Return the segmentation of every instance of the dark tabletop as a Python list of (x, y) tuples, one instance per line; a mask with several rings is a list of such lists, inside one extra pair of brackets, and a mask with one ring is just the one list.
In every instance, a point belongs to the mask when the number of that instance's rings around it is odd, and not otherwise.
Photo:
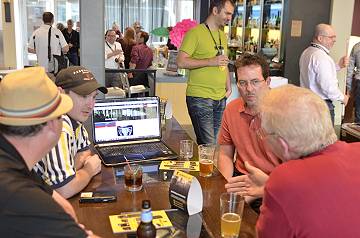
[[(119, 168), (106, 167), (104, 165), (100, 174), (93, 178), (89, 185), (83, 191), (115, 191), (118, 201), (110, 203), (79, 204), (79, 194), (69, 199), (75, 210), (80, 223), (84, 224), (86, 228), (91, 230), (96, 234), (103, 237), (127, 237), (127, 235), (121, 234), (113, 234), (109, 220), (109, 215), (116, 215), (125, 212), (141, 211), (141, 201), (145, 199), (150, 199), (153, 210), (162, 210), (171, 208), (168, 197), (169, 181), (164, 181), (161, 173), (154, 172), (145, 177), (143, 183), (143, 189), (138, 192), (129, 192), (124, 189), (123, 177), (116, 178), (113, 171)], [(167, 237), (221, 237), (220, 232), (220, 215), (219, 198), (221, 193), (225, 192), (224, 184), (227, 182), (222, 175), (216, 170), (213, 176), (209, 178), (198, 177), (198, 172), (191, 172), (200, 182), (203, 192), (203, 211), (190, 217), (181, 211), (177, 211), (169, 214), (173, 224), (176, 232), (175, 236), (164, 236)], [(179, 141), (182, 139), (189, 139), (189, 137), (175, 119), (167, 120), (163, 133), (163, 139), (169, 147), (178, 153), (179, 151)], [(244, 211), (240, 233), (240, 237), (255, 237), (255, 227), (257, 215), (250, 207), (246, 205)], [(198, 150), (194, 147), (194, 156)]]

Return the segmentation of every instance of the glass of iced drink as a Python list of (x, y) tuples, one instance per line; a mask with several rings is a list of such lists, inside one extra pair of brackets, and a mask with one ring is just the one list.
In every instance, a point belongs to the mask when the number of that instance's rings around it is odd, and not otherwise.
[(125, 183), (125, 187), (127, 190), (132, 192), (141, 190), (142, 188), (142, 179), (143, 171), (141, 166), (137, 164), (129, 164), (124, 166), (124, 173)]

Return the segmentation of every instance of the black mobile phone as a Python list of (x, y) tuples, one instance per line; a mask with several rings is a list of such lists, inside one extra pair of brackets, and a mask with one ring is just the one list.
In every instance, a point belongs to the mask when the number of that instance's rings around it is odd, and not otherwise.
[(80, 196), (79, 202), (82, 203), (94, 203), (111, 202), (116, 201), (116, 196), (114, 192), (112, 191), (97, 191), (95, 192), (82, 192)]

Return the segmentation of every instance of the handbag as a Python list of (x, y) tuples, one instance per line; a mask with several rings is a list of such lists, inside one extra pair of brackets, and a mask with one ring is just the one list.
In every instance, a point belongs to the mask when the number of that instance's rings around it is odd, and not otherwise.
[[(69, 59), (64, 55), (62, 51), (61, 50), (61, 55), (51, 55), (51, 31), (52, 27), (49, 28), (48, 37), (48, 59), (50, 63), (52, 61), (54, 66), (53, 73), (56, 76), (58, 72), (59, 72), (63, 69), (69, 67)], [(59, 37), (60, 36), (56, 35), (56, 38), (59, 39)], [(61, 47), (60, 43), (60, 39), (59, 42), (60, 47)]]

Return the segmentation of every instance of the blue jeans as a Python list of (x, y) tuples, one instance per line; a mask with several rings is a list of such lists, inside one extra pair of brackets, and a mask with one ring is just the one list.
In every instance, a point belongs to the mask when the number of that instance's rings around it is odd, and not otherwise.
[(226, 105), (226, 98), (219, 100), (214, 100), (206, 98), (195, 97), (187, 96), (186, 101), (188, 110), (197, 139), (197, 145), (211, 143), (216, 144), (216, 139), (221, 123), (222, 115)]
[(79, 61), (77, 53), (67, 53), (67, 56), (72, 66), (73, 65), (79, 65)]

